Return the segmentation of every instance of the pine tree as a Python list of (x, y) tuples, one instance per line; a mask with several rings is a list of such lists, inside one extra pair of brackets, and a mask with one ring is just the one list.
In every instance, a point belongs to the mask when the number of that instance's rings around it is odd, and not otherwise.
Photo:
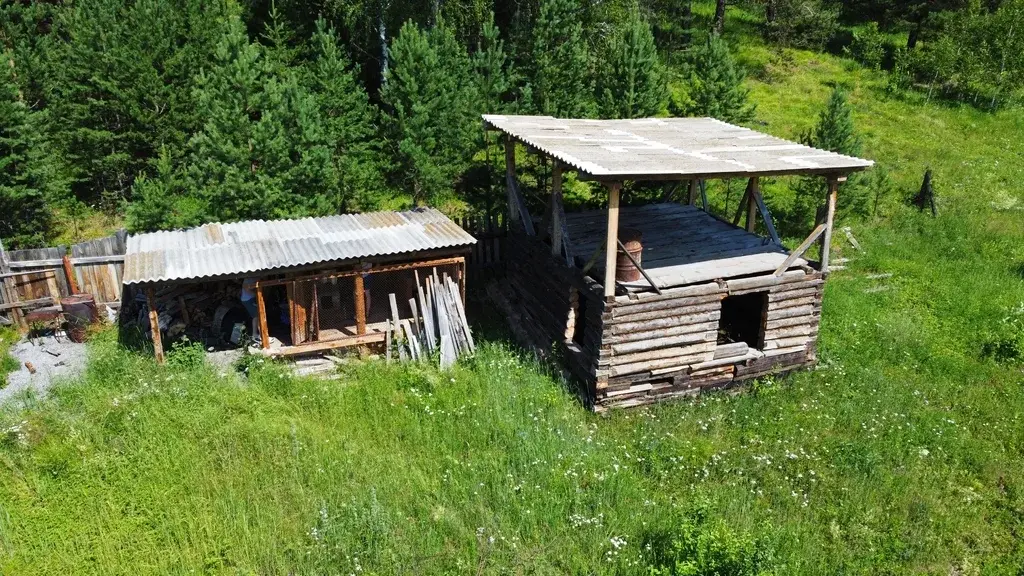
[(424, 31), (411, 21), (405, 24), (391, 45), (389, 71), (380, 97), (390, 111), (388, 125), (396, 146), (397, 179), (409, 188), (416, 202), (436, 201), (451, 194), (456, 180), (468, 167), (478, 136), (479, 123), (476, 88), (468, 55), (442, 21), (430, 31)]
[(494, 15), (492, 11), (483, 23), (477, 48), (472, 56), (472, 60), (481, 107), (484, 113), (498, 113), (504, 110), (504, 99), (511, 88), (512, 74), (499, 30), (494, 23)]
[(329, 27), (324, 19), (320, 18), (315, 22), (315, 32), (312, 38), (313, 58), (307, 66), (305, 84), (316, 99), (328, 142), (332, 144), (332, 157), (337, 176), (337, 183), (341, 209), (348, 211), (376, 208), (383, 199), (382, 160), (375, 122), (377, 111), (370, 103), (368, 96), (357, 80), (357, 71), (338, 45), (335, 30)]
[(226, 32), (215, 53), (215, 63), (209, 72), (202, 71), (197, 80), (196, 99), (207, 114), (203, 128), (189, 141), (188, 169), (192, 188), (206, 203), (206, 212), (210, 217), (226, 220), (293, 217), (335, 213), (341, 204), (337, 195), (337, 174), (332, 163), (332, 149), (322, 123), (316, 101), (300, 84), (294, 73), (275, 74), (274, 65), (265, 58), (259, 45), (250, 42), (240, 19), (234, 16), (226, 23)]
[(686, 93), (670, 102), (670, 111), (677, 116), (709, 116), (728, 122), (738, 123), (752, 120), (756, 106), (749, 102), (749, 90), (744, 87), (745, 72), (734, 60), (725, 41), (715, 34), (710, 34), (705, 41), (693, 47), (689, 53), (685, 76), (686, 84)]
[[(858, 156), (862, 149), (861, 141), (855, 130), (852, 112), (845, 90), (839, 86), (833, 90), (814, 127), (806, 132), (801, 139), (805, 145), (845, 155)], [(837, 211), (842, 215), (854, 213), (864, 215), (869, 214), (871, 201), (861, 178), (852, 175), (844, 185), (837, 204)], [(825, 190), (821, 178), (804, 178), (797, 186), (798, 203), (805, 214), (813, 214), (816, 207), (820, 206)]]
[(50, 234), (51, 214), (47, 207), (47, 200), (56, 196), (61, 183), (56, 165), (41, 137), (41, 113), (31, 110), (23, 100), (23, 95), (14, 78), (13, 54), (5, 53), (0, 56), (0, 236), (7, 248), (22, 248), (43, 245)]
[(532, 91), (537, 112), (558, 117), (585, 118), (594, 116), (596, 112), (588, 47), (584, 38), (580, 6), (576, 0), (541, 0), (539, 16), (534, 28)]
[(75, 4), (59, 14), (52, 25), (54, 41), (45, 82), (52, 140), (73, 171), (77, 198), (93, 204), (102, 201), (114, 208), (127, 196), (135, 174), (143, 170), (163, 145), (180, 148), (200, 121), (192, 95), (192, 79), (196, 71), (207, 63), (219, 30), (217, 22), (226, 10), (222, 4), (195, 0), (140, 0), (127, 4), (118, 0), (94, 0)]
[(601, 115), (607, 118), (636, 118), (653, 116), (661, 111), (668, 94), (665, 73), (659, 58), (650, 27), (635, 8), (627, 20), (619, 26), (610, 44), (607, 56), (604, 60), (605, 66), (601, 84)]
[(134, 180), (132, 193), (133, 201), (129, 204), (126, 215), (126, 226), (128, 230), (134, 232), (184, 228), (205, 221), (208, 215), (205, 201), (197, 195), (192, 194), (187, 181), (179, 167), (174, 161), (167, 147), (163, 147), (155, 163), (153, 176), (142, 173)]
[(852, 112), (845, 90), (840, 87), (835, 87), (832, 91), (824, 109), (819, 113), (818, 120), (815, 126), (803, 135), (802, 141), (809, 146), (851, 156), (858, 156), (861, 151), (861, 143), (859, 137), (855, 134)]

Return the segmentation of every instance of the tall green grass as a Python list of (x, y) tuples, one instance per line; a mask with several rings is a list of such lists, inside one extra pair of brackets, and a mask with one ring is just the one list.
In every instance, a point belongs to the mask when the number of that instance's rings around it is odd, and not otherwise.
[[(251, 365), (249, 377), (217, 372), (183, 349), (164, 367), (118, 348), (108, 333), (95, 342), (87, 373), (23, 409), (7, 407), (0, 420), (0, 573), (117, 573), (304, 574), (338, 573), (837, 574), (1018, 574), (1024, 566), (1024, 357), (1024, 198), (1020, 186), (1024, 132), (1019, 110), (994, 114), (924, 102), (921, 95), (888, 96), (883, 75), (834, 56), (797, 51), (783, 55), (759, 42), (741, 14), (732, 10), (728, 32), (755, 73), (750, 82), (762, 129), (790, 139), (808, 127), (835, 82), (848, 86), (867, 155), (889, 169), (895, 187), (874, 218), (849, 222), (864, 251), (856, 251), (837, 233), (835, 250), (850, 262), (831, 276), (826, 290), (817, 369), (782, 379), (761, 379), (743, 396), (717, 395), (597, 417), (578, 406), (555, 373), (495, 341), (448, 375), (422, 366), (353, 365), (339, 382), (293, 379), (273, 366)], [(935, 219), (906, 206), (927, 166), (934, 170), (940, 213)], [(790, 187), (782, 180), (765, 189), (768, 204), (783, 210)]]

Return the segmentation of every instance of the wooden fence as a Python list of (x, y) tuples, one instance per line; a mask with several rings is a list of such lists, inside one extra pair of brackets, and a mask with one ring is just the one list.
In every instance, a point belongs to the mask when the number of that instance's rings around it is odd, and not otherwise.
[(0, 244), (0, 319), (4, 313), (9, 316), (5, 321), (26, 327), (21, 313), (31, 308), (58, 303), (60, 299), (75, 293), (91, 293), (98, 303), (104, 303), (116, 307), (120, 301), (123, 264), (127, 233), (122, 230), (112, 236), (75, 244), (69, 248), (62, 246), (5, 252)]
[(467, 279), (472, 285), (481, 286), (487, 281), (504, 273), (504, 242), (507, 231), (507, 221), (503, 212), (497, 212), (484, 215), (462, 217), (459, 221), (461, 227), (476, 238), (477, 242), (473, 247), (471, 254), (467, 258)]

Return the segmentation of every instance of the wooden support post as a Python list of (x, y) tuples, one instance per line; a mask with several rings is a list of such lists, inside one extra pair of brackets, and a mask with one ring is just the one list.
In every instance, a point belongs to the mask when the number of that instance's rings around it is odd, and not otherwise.
[(79, 293), (79, 289), (71, 260), (69, 256), (65, 254), (62, 259), (63, 267), (67, 282), (69, 293), (71, 295), (75, 295)]
[(364, 279), (362, 274), (358, 274), (354, 276), (354, 290), (353, 294), (355, 307), (356, 330), (358, 335), (362, 335), (366, 333), (366, 315)]
[(799, 258), (803, 255), (812, 244), (816, 240), (822, 235), (825, 229), (825, 224), (819, 224), (811, 234), (794, 250), (790, 254), (780, 266), (774, 272), (774, 276), (780, 276)]
[(738, 226), (743, 214), (745, 208), (748, 202), (749, 193), (750, 189), (748, 184), (740, 201), (738, 205), (732, 222), (734, 226)]
[(463, 306), (466, 306), (466, 263), (464, 258), (461, 263), (457, 265), (458, 283)]
[(562, 200), (562, 167), (561, 162), (556, 159), (553, 161), (552, 170), (552, 180), (551, 213), (552, 217), (551, 254), (557, 258), (561, 253), (562, 238), (562, 228), (563, 222), (561, 218), (562, 214), (560, 209)]
[(149, 310), (149, 316), (152, 338), (156, 361), (162, 364), (165, 359), (161, 338), (159, 323), (159, 315), (155, 303), (155, 299), (152, 287), (148, 286), (146, 290), (147, 305)]
[(694, 206), (696, 205), (696, 203), (698, 192), (698, 179), (694, 178), (689, 181), (689, 196), (688, 201), (689, 205)]
[(257, 316), (259, 324), (261, 345), (262, 349), (266, 350), (270, 348), (270, 339), (263, 291), (263, 287), (257, 285), (256, 289), (257, 307)]
[(745, 196), (747, 201), (746, 231), (751, 233), (755, 232), (756, 224), (757, 204), (755, 200), (755, 195), (759, 193), (759, 182), (757, 177), (753, 177), (749, 179), (747, 191)]
[(834, 218), (837, 200), (839, 182), (846, 179), (844, 178), (829, 177), (828, 182), (828, 192), (826, 200), (826, 210), (825, 227), (821, 242), (821, 256), (819, 270), (824, 273), (828, 271), (829, 257)]
[(619, 199), (621, 182), (612, 182), (606, 184), (609, 199), (607, 229), (605, 245), (606, 256), (604, 280), (604, 293), (606, 298), (614, 298), (616, 285), (615, 281), (618, 238)]
[[(17, 304), (19, 301), (19, 296), (15, 284), (14, 278), (8, 275), (11, 271), (8, 259), (2, 243), (0, 241), (0, 273), (4, 274), (1, 287), (4, 302), (9, 305)], [(22, 330), (28, 330), (28, 325), (19, 306), (10, 308), (11, 321)]]
[(513, 186), (516, 178), (515, 153), (515, 140), (510, 136), (506, 134), (505, 141), (506, 179), (508, 202), (508, 212), (510, 219), (514, 222), (519, 222), (518, 206), (514, 195)]
[(753, 196), (766, 228), (772, 241), (777, 245), (781, 246), (781, 241), (774, 226), (773, 219), (765, 203), (759, 188), (755, 188)]

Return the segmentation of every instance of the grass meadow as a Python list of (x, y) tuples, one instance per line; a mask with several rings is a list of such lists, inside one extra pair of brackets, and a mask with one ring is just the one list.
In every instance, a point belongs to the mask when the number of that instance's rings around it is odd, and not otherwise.
[[(595, 416), (574, 401), (557, 372), (490, 336), (478, 355), (445, 374), (428, 367), (360, 363), (345, 369), (341, 382), (291, 378), (275, 365), (248, 362), (248, 376), (216, 372), (195, 349), (177, 349), (166, 366), (118, 347), (109, 331), (94, 340), (87, 373), (41, 399), (28, 397), (0, 413), (0, 574), (958, 574), (1020, 574), (1024, 566), (1024, 196), (1019, 185), (1024, 167), (1024, 115), (1014, 110), (992, 114), (927, 100), (920, 94), (888, 95), (884, 75), (828, 54), (768, 49), (746, 31), (742, 12), (730, 12), (747, 67), (761, 129), (790, 139), (811, 126), (833, 83), (848, 86), (867, 156), (888, 170), (892, 182), (873, 217), (849, 222), (862, 251), (837, 234), (837, 254), (850, 260), (827, 284), (816, 370), (757, 381), (742, 395), (709, 394), (699, 399)], [(930, 166), (940, 203), (938, 219), (905, 206)], [(783, 180), (765, 185), (772, 210), (784, 211), (791, 191)], [(724, 207), (724, 189), (712, 187), (712, 202)]]

